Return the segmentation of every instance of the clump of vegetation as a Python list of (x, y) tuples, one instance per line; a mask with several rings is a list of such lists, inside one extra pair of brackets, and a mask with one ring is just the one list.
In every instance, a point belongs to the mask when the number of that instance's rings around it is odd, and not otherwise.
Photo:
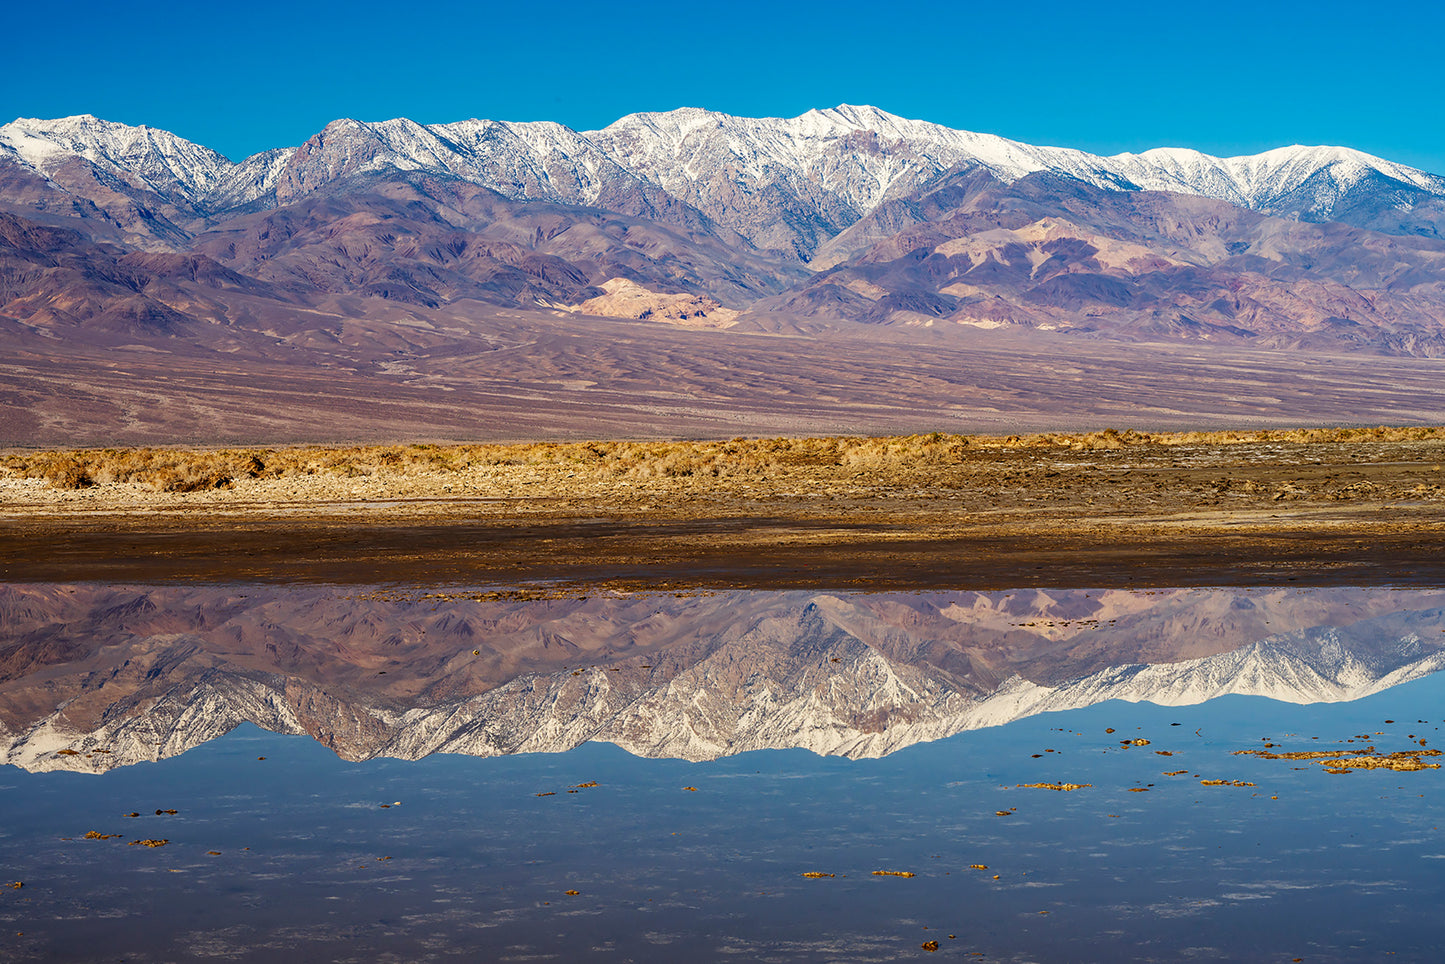
[(896, 480), (925, 482), (929, 472), (1020, 450), (1087, 451), (1159, 446), (1293, 445), (1445, 441), (1443, 427), (1379, 427), (1159, 433), (1111, 429), (1092, 432), (973, 437), (941, 433), (878, 437), (737, 438), (717, 441), (609, 441), (502, 444), (416, 444), (199, 450), (151, 448), (56, 451), (13, 455), (0, 459), (0, 472), (24, 478), (42, 478), (59, 489), (80, 489), (112, 483), (139, 484), (164, 492), (192, 492), (231, 487), (245, 480), (323, 475), (338, 478), (400, 478), (464, 472), (523, 481), (570, 479), (578, 482), (692, 480), (701, 485), (717, 480), (781, 479), (824, 474), (848, 481), (883, 476)]
[(43, 478), (55, 488), (64, 489), (80, 489), (92, 486), (96, 483), (88, 468), (86, 460), (73, 454), (49, 452), (37, 457), (18, 472), (22, 477), (35, 478)]
[(256, 455), (244, 456), (231, 452), (170, 450), (143, 448), (91, 450), (71, 452), (44, 452), (31, 456), (11, 456), (0, 464), (12, 474), (24, 478), (43, 478), (58, 489), (80, 489), (110, 483), (133, 483), (146, 485), (158, 491), (189, 492), (231, 487), (238, 477), (256, 477), (264, 471), (264, 462)]
[(1366, 442), (1396, 442), (1445, 440), (1445, 427), (1434, 426), (1336, 428), (1162, 432), (1108, 429), (1085, 433), (1046, 433), (1024, 436), (1014, 435), (1003, 438), (977, 438), (975, 443), (984, 447), (1022, 448), (1059, 448), (1073, 450), (1116, 449), (1143, 446), (1184, 446), (1199, 445), (1222, 446), (1249, 444), (1342, 444)]

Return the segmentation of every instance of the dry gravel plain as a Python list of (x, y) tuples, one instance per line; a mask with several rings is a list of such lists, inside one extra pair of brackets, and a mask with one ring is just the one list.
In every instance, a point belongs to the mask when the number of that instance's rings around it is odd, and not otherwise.
[(875, 438), (736, 439), (728, 442), (620, 442), (271, 448), (219, 450), (129, 449), (11, 454), (0, 459), (0, 578), (10, 581), (209, 582), (296, 582), (529, 587), (533, 592), (586, 591), (591, 587), (685, 589), (714, 587), (894, 589), (1276, 584), (1445, 585), (1445, 428), (1375, 429), (1191, 433), (1104, 432), (1000, 437), (940, 435)]

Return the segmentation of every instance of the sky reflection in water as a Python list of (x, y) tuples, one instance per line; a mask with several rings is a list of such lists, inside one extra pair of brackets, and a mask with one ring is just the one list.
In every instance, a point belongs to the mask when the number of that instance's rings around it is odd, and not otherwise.
[[(636, 757), (596, 742), (565, 753), (346, 762), (307, 737), (271, 735), (249, 724), (180, 756), (96, 774), (0, 772), (0, 867), (23, 886), (0, 896), (0, 958), (23, 960), (173, 960), (670, 959), (915, 960), (936, 940), (938, 958), (1001, 960), (1432, 960), (1445, 933), (1437, 912), (1445, 896), (1445, 842), (1440, 833), (1441, 770), (1328, 773), (1317, 763), (1235, 755), (1241, 748), (1414, 750), (1438, 740), (1445, 675), (1435, 674), (1350, 703), (1295, 705), (1236, 695), (1182, 708), (1112, 701), (910, 746), (881, 759), (822, 758), (804, 750), (761, 750), (701, 763)], [(1093, 784), (1070, 792), (1017, 786), (1039, 782)], [(168, 840), (159, 848), (128, 845), (143, 838)], [(88, 830), (122, 837), (83, 840)], [(1201, 780), (1253, 783), (1207, 787)]]

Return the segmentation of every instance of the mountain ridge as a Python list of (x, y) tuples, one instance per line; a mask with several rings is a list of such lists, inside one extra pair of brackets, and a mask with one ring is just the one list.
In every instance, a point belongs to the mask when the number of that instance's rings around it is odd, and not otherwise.
[(1071, 148), (1040, 146), (903, 118), (869, 106), (840, 105), (790, 118), (748, 118), (697, 108), (630, 114), (597, 131), (576, 131), (551, 121), (509, 122), (476, 118), (428, 126), (401, 117), (375, 123), (339, 118), (299, 146), (267, 150), (235, 162), (210, 149), (157, 128), (128, 126), (82, 114), (53, 120), (20, 118), (0, 127), (0, 151), (44, 175), (68, 156), (80, 157), (112, 173), (133, 175), (161, 196), (180, 195), (213, 212), (243, 206), (273, 193), (281, 200), (300, 196), (339, 176), (371, 166), (444, 173), (496, 190), (508, 198), (597, 204), (602, 176), (623, 174), (661, 187), (683, 200), (702, 195), (718, 169), (706, 159), (731, 155), (737, 171), (754, 184), (801, 178), (811, 180), (858, 217), (870, 212), (903, 178), (924, 178), (965, 162), (981, 166), (1006, 183), (1046, 169), (1113, 190), (1164, 190), (1213, 198), (1268, 213), (1327, 218), (1342, 199), (1369, 177), (1438, 198), (1445, 197), (1445, 177), (1344, 147), (1291, 145), (1252, 155), (1222, 158), (1189, 149), (1164, 147), (1103, 157)]

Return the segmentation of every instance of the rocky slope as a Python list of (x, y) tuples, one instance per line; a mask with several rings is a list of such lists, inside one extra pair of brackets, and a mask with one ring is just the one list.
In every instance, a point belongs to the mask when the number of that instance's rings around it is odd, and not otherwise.
[(1311, 224), (1269, 217), (1219, 201), (1168, 193), (1108, 191), (1051, 174), (1035, 174), (1007, 185), (975, 169), (950, 172), (907, 199), (887, 202), (831, 240), (814, 265), (834, 264), (791, 292), (755, 303), (753, 310), (824, 316), (841, 314), (879, 323), (954, 324), (990, 328), (1016, 325), (1145, 340), (1176, 337), (1250, 343), (1260, 347), (1375, 346), (1403, 354), (1439, 355), (1445, 348), (1439, 323), (1445, 241), (1383, 235), (1338, 224)]

